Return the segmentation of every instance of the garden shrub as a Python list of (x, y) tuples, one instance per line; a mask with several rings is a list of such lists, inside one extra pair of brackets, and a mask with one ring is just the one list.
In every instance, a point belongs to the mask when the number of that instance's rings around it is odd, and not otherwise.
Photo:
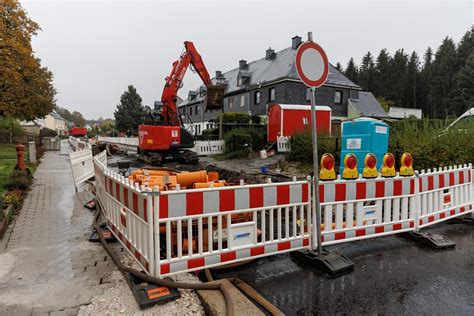
[(5, 185), (6, 190), (26, 190), (31, 186), (32, 182), (32, 177), (23, 171), (19, 170), (14, 170), (12, 173), (10, 178)]
[(54, 130), (44, 127), (43, 127), (40, 132), (40, 137), (55, 137), (57, 136), (57, 132)]
[[(249, 114), (245, 113), (231, 112), (226, 112), (221, 114), (222, 116), (222, 122), (225, 123), (249, 123), (249, 122), (251, 118)], [(220, 119), (216, 120), (219, 121), (219, 120)]]
[[(312, 163), (313, 159), (312, 148), (312, 137), (310, 131), (303, 132), (299, 132), (294, 135), (290, 138), (290, 144), (291, 150), (288, 155), (288, 159), (291, 161), (297, 161), (305, 163)], [(332, 154), (335, 158), (337, 165), (340, 151), (340, 143), (336, 137), (332, 137), (323, 135), (319, 135), (318, 138), (318, 155), (320, 158), (323, 154), (328, 153)]]
[(226, 154), (244, 151), (245, 150), (248, 154), (248, 148), (252, 146), (252, 136), (243, 129), (235, 129), (228, 132), (224, 135), (225, 144), (225, 152)]

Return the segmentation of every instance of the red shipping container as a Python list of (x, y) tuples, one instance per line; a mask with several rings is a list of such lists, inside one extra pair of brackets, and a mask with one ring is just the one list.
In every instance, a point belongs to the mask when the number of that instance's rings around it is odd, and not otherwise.
[(86, 128), (74, 127), (72, 128), (71, 129), (70, 134), (73, 136), (83, 137), (83, 136), (87, 135), (87, 130)]
[[(297, 132), (301, 132), (307, 129), (311, 131), (311, 106), (309, 105), (273, 104), (268, 109), (268, 123), (267, 127), (268, 131), (267, 136), (269, 142), (276, 142), (278, 136), (292, 136)], [(317, 134), (331, 134), (331, 127), (332, 111), (330, 107), (326, 106), (316, 106), (316, 112)]]

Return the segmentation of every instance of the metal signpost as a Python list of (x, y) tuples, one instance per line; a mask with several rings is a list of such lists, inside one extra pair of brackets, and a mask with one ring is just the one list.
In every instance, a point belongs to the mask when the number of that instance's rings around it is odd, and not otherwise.
[(313, 233), (312, 241), (313, 249), (315, 244), (317, 244), (317, 255), (311, 254), (305, 254), (309, 257), (323, 268), (334, 273), (353, 268), (353, 264), (349, 259), (338, 253), (331, 253), (322, 250), (321, 231), (321, 213), (318, 188), (319, 180), (319, 162), (317, 148), (317, 140), (316, 107), (315, 93), (316, 89), (324, 84), (328, 78), (329, 70), (329, 64), (327, 56), (323, 49), (317, 43), (313, 42), (312, 32), (308, 32), (308, 40), (300, 45), (297, 50), (295, 63), (297, 72), (300, 78), (311, 90), (311, 103), (312, 135), (313, 157), (313, 189), (312, 218), (316, 218), (316, 224), (316, 237)]

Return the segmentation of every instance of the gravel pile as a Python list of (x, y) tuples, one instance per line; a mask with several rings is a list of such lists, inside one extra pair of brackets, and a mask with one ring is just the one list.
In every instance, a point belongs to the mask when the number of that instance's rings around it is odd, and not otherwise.
[[(109, 277), (113, 285), (107, 289), (100, 295), (96, 296), (92, 299), (92, 303), (86, 306), (82, 306), (79, 311), (79, 315), (113, 314), (136, 315), (206, 315), (199, 299), (193, 290), (188, 290), (180, 289), (181, 297), (177, 300), (166, 303), (162, 305), (156, 305), (142, 311), (139, 309), (134, 297), (122, 273), (118, 271), (113, 271)], [(194, 283), (200, 283), (197, 277), (190, 274), (182, 274), (171, 277), (176, 281)], [(126, 265), (131, 266), (138, 269), (139, 267), (132, 257), (127, 254), (122, 258), (122, 262)]]

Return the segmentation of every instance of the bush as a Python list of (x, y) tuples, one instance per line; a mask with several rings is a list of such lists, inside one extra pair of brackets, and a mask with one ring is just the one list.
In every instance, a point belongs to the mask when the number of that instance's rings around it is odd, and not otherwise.
[(40, 137), (55, 137), (57, 136), (57, 132), (54, 130), (44, 127), (43, 127), (40, 132)]
[(227, 154), (245, 151), (248, 154), (248, 149), (252, 144), (252, 137), (248, 132), (247, 134), (245, 129), (235, 129), (228, 132), (224, 135), (225, 144), (225, 153)]
[(16, 193), (12, 192), (13, 193), (9, 193), (4, 196), (4, 204), (7, 205), (12, 205), (14, 210), (18, 210), (21, 208), (22, 202), (22, 196)]
[[(266, 132), (261, 129), (250, 127), (243, 128), (235, 128), (225, 133), (224, 137), (226, 145), (226, 153), (228, 148), (231, 152), (239, 150), (238, 148), (244, 144), (250, 145), (252, 149), (257, 151), (262, 149), (266, 142)], [(248, 135), (249, 140), (239, 140), (235, 140), (236, 146), (232, 147), (227, 144), (233, 144), (234, 140), (232, 139), (233, 135)], [(242, 144), (241, 141), (245, 141)], [(235, 147), (235, 150), (231, 149)]]
[[(291, 161), (297, 161), (305, 163), (312, 163), (313, 159), (312, 146), (312, 137), (310, 131), (296, 133), (293, 137), (290, 138), (290, 144), (291, 150), (288, 155), (288, 159)], [(340, 151), (340, 143), (337, 137), (322, 136), (318, 136), (318, 155), (319, 159), (324, 153), (331, 153), (335, 158), (337, 165)]]
[[(225, 123), (246, 123), (248, 124), (251, 118), (249, 114), (245, 113), (231, 112), (221, 113), (222, 117), (222, 122)], [(216, 120), (219, 121), (219, 120), (220, 119)]]
[(23, 171), (18, 170), (14, 170), (11, 175), (10, 178), (5, 185), (6, 190), (26, 190), (31, 186), (32, 182), (32, 177)]

